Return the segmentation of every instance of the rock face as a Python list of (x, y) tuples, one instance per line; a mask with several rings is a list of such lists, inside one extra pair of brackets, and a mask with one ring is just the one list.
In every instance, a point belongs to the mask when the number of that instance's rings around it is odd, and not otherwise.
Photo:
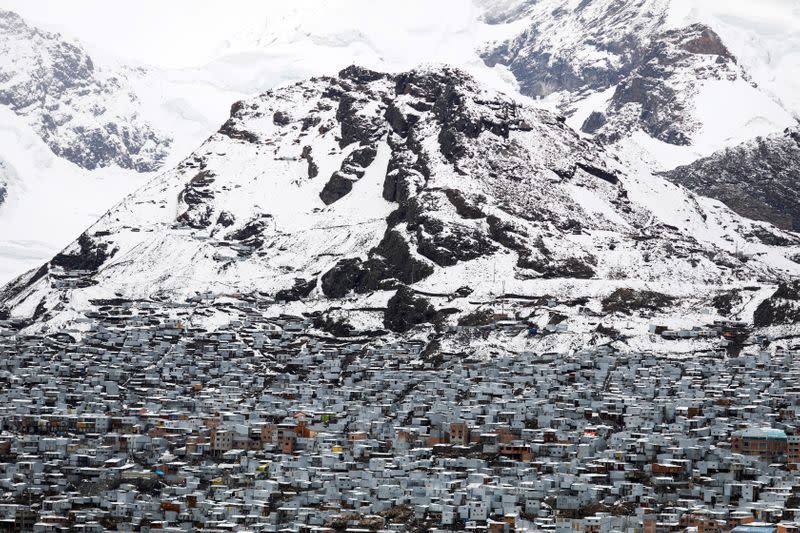
[(403, 286), (389, 299), (385, 313), (384, 324), (389, 330), (401, 333), (411, 329), (418, 324), (429, 323), (433, 321), (436, 315), (435, 311), (428, 300), (422, 297), (417, 296), (407, 287)]
[(675, 145), (691, 145), (692, 133), (701, 126), (694, 120), (693, 97), (697, 94), (700, 83), (710, 80), (726, 80), (733, 81), (745, 75), (713, 29), (697, 24), (685, 28), (667, 31), (656, 35), (646, 48), (642, 50), (641, 59), (634, 64), (633, 68), (617, 85), (604, 114), (604, 123), (598, 127), (597, 117), (589, 117), (582, 127), (584, 132), (598, 134), (601, 140), (612, 142), (619, 140), (638, 127), (653, 138)]
[(710, 156), (665, 173), (667, 179), (683, 185), (700, 194), (720, 200), (738, 213), (749, 218), (766, 221), (784, 229), (796, 231), (800, 229), (800, 128), (791, 128), (780, 134), (759, 138), (735, 147), (718, 152)]
[(7, 166), (6, 162), (0, 159), (0, 208), (4, 203), (8, 194), (8, 183), (10, 171)]
[(83, 48), (65, 40), (59, 35), (42, 31), (29, 25), (20, 17), (12, 12), (0, 10), (0, 103), (26, 119), (55, 154), (87, 169), (112, 165), (144, 172), (158, 169), (166, 158), (171, 140), (140, 119), (137, 112), (137, 100), (123, 75), (115, 75), (98, 68)]
[(625, 288), (614, 291), (602, 301), (604, 311), (610, 313), (618, 313), (631, 314), (632, 312), (644, 309), (652, 311), (656, 311), (665, 307), (671, 303), (671, 298), (667, 295), (651, 291), (637, 291)]
[(317, 286), (317, 279), (306, 280), (299, 277), (295, 282), (294, 286), (290, 289), (285, 289), (277, 292), (275, 296), (276, 300), (288, 302), (301, 300), (309, 296)]
[(340, 199), (351, 191), (354, 183), (361, 179), (365, 173), (365, 169), (371, 165), (377, 154), (377, 149), (373, 146), (366, 146), (355, 149), (343, 162), (340, 169), (333, 174), (319, 195), (321, 199), (327, 206)]
[(60, 267), (66, 270), (76, 271), (96, 272), (99, 267), (107, 260), (114, 255), (115, 250), (109, 250), (110, 246), (101, 240), (92, 237), (88, 234), (84, 233), (79, 238), (77, 242), (77, 246), (71, 250), (60, 253), (53, 258), (50, 262), (50, 266), (55, 267)]
[[(582, 138), (555, 115), (487, 89), (465, 73), (452, 68), (432, 68), (391, 75), (350, 66), (335, 77), (316, 78), (268, 92), (233, 106), (230, 119), (193, 155), (123, 201), (45, 267), (22, 277), (2, 291), (0, 303), (13, 318), (56, 317), (59, 310), (78, 317), (89, 301), (106, 298), (181, 298), (204, 292), (265, 295), (310, 306), (329, 300), (387, 310), (385, 326), (397, 331), (452, 314), (417, 300), (432, 292), (464, 302), (490, 300), (503, 292), (557, 294), (602, 306), (601, 298), (618, 287), (662, 286), (664, 298), (626, 288), (616, 302), (622, 312), (656, 312), (681, 304), (666, 291), (687, 288), (707, 307), (721, 285), (736, 286), (753, 279), (776, 280), (786, 275), (755, 255), (797, 253), (760, 240), (750, 244), (752, 259), (745, 262), (723, 243), (764, 228), (724, 210), (709, 210), (687, 191), (657, 176), (646, 176), (653, 187), (627, 189), (642, 176), (608, 154), (600, 144)], [(770, 233), (788, 240), (792, 237), (772, 228)], [(58, 276), (71, 279), (67, 288)], [(317, 171), (309, 172), (311, 158)]]

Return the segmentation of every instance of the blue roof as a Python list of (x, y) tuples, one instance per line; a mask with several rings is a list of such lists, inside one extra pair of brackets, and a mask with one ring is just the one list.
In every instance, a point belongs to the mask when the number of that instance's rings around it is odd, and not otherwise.
[(782, 430), (770, 428), (748, 428), (733, 434), (742, 437), (756, 438), (773, 439), (786, 439), (787, 437), (786, 433)]
[(768, 523), (763, 525), (739, 525), (732, 529), (731, 533), (773, 533), (777, 531), (777, 527)]

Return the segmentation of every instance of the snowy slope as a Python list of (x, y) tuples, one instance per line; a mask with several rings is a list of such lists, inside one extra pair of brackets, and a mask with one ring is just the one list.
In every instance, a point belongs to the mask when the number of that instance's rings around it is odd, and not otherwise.
[(6, 182), (6, 198), (0, 205), (0, 280), (9, 280), (23, 272), (40, 264), (105, 212), (116, 198), (121, 198), (143, 182), (144, 176), (132, 170), (112, 169), (88, 171), (55, 155), (23, 119), (8, 109), (0, 107), (0, 181)]
[(800, 190), (798, 186), (800, 179), (800, 129), (794, 128), (779, 134), (762, 137), (716, 153), (711, 156), (672, 170), (665, 174), (668, 179), (686, 186), (700, 194), (719, 199), (741, 214), (750, 218), (768, 221), (778, 226), (797, 232), (800, 228)]
[(79, 42), (36, 28), (11, 12), (0, 10), (0, 51), (0, 114), (2, 118), (0, 153), (0, 282), (5, 282), (44, 262), (129, 192), (147, 181), (161, 165), (173, 165), (205, 140), (227, 116), (231, 102), (245, 95), (235, 90), (216, 86), (205, 73), (168, 71), (127, 65), (101, 54), (101, 62), (96, 61)]
[(792, 0), (762, 0), (756, 3), (744, 1), (718, 0), (673, 0), (668, 23), (676, 28), (695, 22), (702, 22), (715, 30), (761, 90), (771, 96), (796, 117), (800, 117), (800, 78), (796, 75), (800, 67), (800, 4)]
[[(718, 291), (773, 281), (800, 273), (800, 265), (790, 260), (799, 250), (795, 237), (767, 225), (740, 218), (717, 202), (701, 199), (639, 167), (629, 166), (618, 155), (582, 138), (551, 113), (515, 102), (457, 70), (437, 68), (390, 75), (350, 67), (335, 78), (317, 78), (266, 93), (233, 106), (230, 120), (194, 154), (123, 201), (41, 269), (21, 277), (5, 289), (2, 301), (11, 315), (59, 323), (81, 316), (96, 298), (181, 298), (204, 291), (227, 294), (257, 292), (311, 307), (345, 299), (356, 305), (384, 305), (403, 283), (427, 292), (450, 294), (467, 285), (471, 302), (503, 293), (583, 299), (596, 308), (601, 300), (620, 287), (642, 296), (644, 309), (668, 307), (668, 313), (698, 314)], [(764, 241), (765, 233), (790, 242), (786, 247)], [(451, 303), (468, 312), (467, 298)]]

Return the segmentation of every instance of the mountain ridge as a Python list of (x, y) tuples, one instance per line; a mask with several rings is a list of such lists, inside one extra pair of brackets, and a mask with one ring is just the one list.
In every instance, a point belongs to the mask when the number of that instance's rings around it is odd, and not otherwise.
[(684, 185), (702, 195), (717, 198), (739, 213), (750, 218), (767, 221), (781, 228), (794, 231), (800, 230), (800, 213), (796, 210), (800, 201), (796, 184), (800, 175), (800, 127), (786, 129), (782, 134), (759, 137), (737, 146), (725, 149), (687, 165), (678, 167), (663, 174), (669, 179), (677, 183)]

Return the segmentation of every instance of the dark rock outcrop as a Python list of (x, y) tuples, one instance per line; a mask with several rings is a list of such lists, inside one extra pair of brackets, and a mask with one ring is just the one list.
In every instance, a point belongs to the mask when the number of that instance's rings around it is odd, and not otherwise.
[(379, 258), (371, 258), (366, 261), (356, 258), (348, 258), (340, 261), (321, 277), (323, 294), (330, 298), (341, 298), (353, 291), (357, 293), (364, 293), (379, 289), (388, 275), (385, 262)]
[(335, 337), (351, 337), (357, 329), (345, 319), (340, 317), (335, 318), (326, 313), (318, 312), (313, 315), (312, 320), (312, 325), (316, 328), (328, 333), (329, 333)]
[(92, 237), (87, 233), (82, 233), (76, 244), (69, 247), (68, 249), (58, 254), (50, 261), (50, 265), (54, 267), (60, 267), (68, 271), (79, 271), (95, 272), (109, 259), (115, 254), (116, 250), (110, 248), (108, 244)]
[(255, 134), (240, 127), (237, 120), (235, 118), (231, 118), (224, 123), (218, 132), (223, 135), (232, 139), (254, 144), (259, 143), (259, 137)]
[(358, 179), (353, 176), (349, 176), (337, 170), (330, 178), (319, 195), (321, 200), (327, 205), (329, 205), (337, 201), (351, 192), (354, 182)]
[(276, 111), (273, 115), (273, 124), (280, 126), (286, 126), (291, 124), (292, 120), (288, 113), (280, 111)]
[(430, 175), (426, 158), (420, 146), (410, 137), (398, 141), (390, 136), (389, 143), (392, 151), (383, 186), (383, 198), (391, 202), (403, 203), (416, 194), (426, 183)]
[(308, 165), (307, 172), (308, 178), (312, 179), (319, 175), (319, 170), (318, 166), (314, 160), (312, 153), (312, 147), (307, 145), (308, 146), (304, 146), (301, 155), (301, 159), (305, 159)]
[(607, 119), (604, 113), (596, 111), (593, 111), (587, 118), (584, 122), (581, 127), (581, 131), (590, 134), (594, 134), (604, 126), (607, 124)]
[(322, 276), (322, 289), (324, 294), (331, 298), (340, 298), (353, 291), (360, 293), (391, 287), (393, 279), (410, 285), (432, 274), (434, 270), (430, 264), (419, 259), (412, 253), (410, 244), (399, 231), (388, 229), (380, 243), (370, 251), (370, 256), (365, 262), (358, 258), (350, 258), (341, 260), (332, 268)]
[(341, 127), (341, 137), (338, 145), (343, 148), (355, 142), (359, 142), (363, 145), (372, 145), (379, 139), (383, 132), (383, 127), (382, 117), (370, 114), (366, 108), (370, 100), (360, 99), (350, 94), (345, 94), (340, 97), (336, 117)]
[(352, 190), (354, 183), (361, 179), (364, 175), (367, 169), (373, 162), (377, 154), (377, 149), (373, 146), (363, 146), (356, 149), (347, 156), (338, 171), (334, 172), (320, 193), (320, 199), (327, 205), (334, 203), (346, 195)]
[(796, 324), (800, 322), (800, 281), (796, 280), (781, 283), (775, 293), (769, 298), (763, 301), (756, 309), (754, 313), (753, 319), (755, 327), (764, 327), (781, 325)]
[(402, 286), (398, 290), (389, 300), (384, 315), (384, 326), (388, 329), (395, 332), (402, 333), (408, 331), (417, 325), (425, 323), (432, 323), (436, 316), (436, 312), (428, 300), (415, 294), (409, 287)]
[(210, 186), (214, 183), (216, 177), (214, 173), (210, 171), (205, 170), (198, 173), (189, 180), (179, 195), (178, 200), (179, 204), (185, 205), (186, 209), (182, 214), (177, 217), (177, 221), (190, 227), (198, 229), (206, 228), (212, 225), (211, 217), (212, 210), (208, 203), (213, 199), (215, 195), (213, 190)]
[(589, 174), (595, 177), (605, 181), (614, 185), (618, 184), (619, 180), (617, 176), (611, 172), (607, 170), (591, 165), (580, 162), (578, 162), (577, 167)]
[(227, 211), (221, 211), (218, 216), (216, 224), (223, 227), (228, 227), (232, 226), (235, 222), (236, 218), (231, 212)]
[(308, 280), (301, 278), (297, 278), (292, 288), (278, 291), (275, 295), (275, 299), (279, 301), (288, 302), (302, 300), (308, 297), (317, 285), (317, 280), (314, 278)]
[(715, 296), (712, 300), (712, 304), (717, 311), (724, 316), (730, 316), (735, 306), (738, 305), (743, 301), (739, 291), (734, 290), (723, 292)]
[(621, 288), (616, 290), (602, 300), (603, 311), (607, 313), (616, 313), (631, 314), (637, 311), (658, 311), (668, 306), (674, 301), (673, 297), (660, 293), (646, 290), (642, 291), (638, 291), (628, 288)]
[(486, 197), (468, 198), (466, 194), (454, 189), (446, 189), (445, 193), (447, 197), (454, 206), (459, 216), (466, 219), (477, 219), (486, 218), (487, 215), (483, 212), (479, 206), (481, 203), (485, 203)]
[(229, 234), (228, 238), (237, 241), (247, 241), (262, 236), (268, 225), (264, 217), (260, 217), (250, 221), (239, 229)]

